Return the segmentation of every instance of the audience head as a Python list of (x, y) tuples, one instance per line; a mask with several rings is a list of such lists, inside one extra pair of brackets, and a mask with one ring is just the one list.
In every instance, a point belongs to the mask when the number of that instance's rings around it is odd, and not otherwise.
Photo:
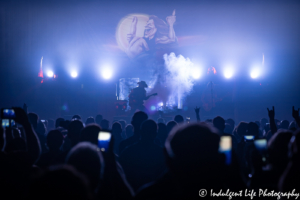
[(298, 130), (297, 129), (297, 123), (294, 121), (293, 121), (289, 124), (289, 128), (287, 129), (294, 131)]
[(222, 133), (224, 132), (225, 126), (225, 121), (222, 117), (218, 116), (213, 119), (213, 123), (214, 127), (215, 127)]
[(61, 121), (65, 121), (64, 120), (63, 118), (58, 118), (56, 119), (55, 128), (58, 128), (60, 125)]
[(268, 123), (268, 119), (264, 118), (263, 117), (260, 121), (261, 128), (265, 128), (263, 127), (267, 124), (265, 123)]
[(282, 120), (280, 124), (280, 128), (282, 129), (286, 129), (286, 131), (289, 127), (289, 121), (285, 120)]
[(157, 138), (160, 140), (161, 144), (164, 144), (168, 135), (167, 128), (167, 126), (163, 123), (158, 123)]
[(81, 116), (79, 115), (74, 115), (72, 118), (72, 120), (81, 120)]
[(124, 120), (119, 120), (118, 122), (121, 124), (122, 128), (122, 130), (125, 130), (126, 125), (126, 121)]
[(93, 143), (91, 144), (98, 145), (98, 135), (101, 130), (100, 126), (96, 124), (90, 124), (88, 125), (81, 130), (81, 137), (80, 139), (83, 143), (83, 141)]
[(97, 116), (96, 114), (95, 122), (99, 125), (100, 125), (103, 118), (102, 115), (98, 114)]
[(68, 129), (68, 127), (71, 121), (67, 120), (63, 121), (61, 121), (59, 126), (63, 128), (64, 129)]
[(183, 116), (179, 115), (177, 115), (174, 117), (174, 121), (178, 123), (177, 124), (183, 123), (184, 121), (184, 120)]
[(145, 112), (139, 111), (135, 113), (132, 118), (131, 124), (133, 125), (134, 129), (134, 134), (139, 135), (140, 135), (140, 129), (141, 125), (144, 121), (148, 119), (148, 115)]
[(167, 128), (167, 134), (169, 134), (174, 127), (178, 125), (175, 121), (169, 121), (166, 126)]
[(147, 119), (149, 120), (144, 121), (141, 126), (141, 140), (145, 142), (149, 142), (149, 143), (153, 142), (157, 135), (157, 125), (155, 121), (153, 120)]
[(80, 138), (81, 129), (84, 127), (82, 122), (79, 120), (74, 120), (73, 122), (72, 120), (68, 127), (68, 135), (67, 135), (70, 140), (71, 140), (72, 144), (72, 146), (76, 145), (79, 142)]
[(259, 121), (255, 121), (253, 122), (257, 124), (260, 129), (261, 125)]
[(220, 137), (217, 132), (217, 130), (204, 123), (196, 123), (183, 126), (179, 126), (172, 130), (166, 141), (165, 146), (166, 150), (167, 162), (170, 169), (175, 173), (183, 173), (191, 175), (199, 173), (208, 173), (205, 171), (200, 170), (202, 169), (208, 169), (208, 170), (219, 162), (219, 151), (218, 153)]
[(235, 125), (235, 121), (232, 119), (230, 118), (226, 120), (226, 123), (230, 124), (233, 128)]
[(231, 125), (229, 126), (233, 129), (228, 133), (232, 133), (235, 127), (235, 121), (232, 119), (230, 118), (225, 121), (225, 122), (229, 124)]
[(126, 136), (127, 138), (133, 136), (133, 126), (130, 124), (128, 124), (125, 129)]
[(235, 129), (236, 132), (238, 137), (242, 138), (247, 134), (248, 124), (249, 123), (244, 122), (240, 122), (236, 128)]
[(120, 123), (118, 122), (114, 122), (112, 126), (112, 135), (113, 133), (114, 137), (119, 138), (121, 137), (122, 129), (122, 127)]
[(80, 143), (79, 143), (71, 149), (66, 158), (66, 163), (73, 166), (80, 172), (88, 177), (90, 183), (92, 188), (95, 189), (99, 183), (99, 181), (102, 175), (104, 166), (104, 161), (101, 153), (98, 149), (96, 145), (92, 144), (89, 142), (82, 142)]
[(165, 120), (162, 118), (158, 118), (157, 121), (157, 123), (165, 123)]
[(48, 124), (47, 129), (50, 130), (54, 129), (55, 127), (54, 120), (52, 119), (48, 119)]
[(85, 125), (91, 124), (96, 122), (95, 121), (93, 117), (88, 117), (86, 120)]
[(100, 125), (102, 129), (109, 129), (109, 121), (105, 119), (101, 120), (101, 121)]
[(259, 135), (259, 127), (256, 123), (252, 122), (251, 122), (248, 124), (247, 135), (254, 135), (256, 137), (260, 136)]
[(38, 115), (35, 113), (28, 113), (28, 118), (30, 123), (33, 127), (35, 130), (37, 127), (38, 119)]
[(64, 138), (62, 134), (59, 130), (52, 130), (48, 133), (47, 138), (47, 145), (49, 149), (49, 151), (58, 151), (63, 143)]
[(226, 123), (225, 122), (225, 126), (224, 133), (232, 134), (233, 130), (232, 126), (230, 124)]

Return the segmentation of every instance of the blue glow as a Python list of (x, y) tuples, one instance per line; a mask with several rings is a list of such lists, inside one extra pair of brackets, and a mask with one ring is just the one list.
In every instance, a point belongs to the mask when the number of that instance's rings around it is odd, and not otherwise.
[(106, 67), (102, 69), (101, 73), (103, 78), (106, 79), (110, 79), (111, 78), (113, 73), (111, 68), (107, 67)]
[(194, 68), (192, 71), (192, 77), (195, 79), (199, 79), (201, 76), (201, 72), (200, 68)]
[(48, 71), (47, 74), (48, 77), (52, 78), (54, 74), (53, 71)]
[(255, 78), (259, 77), (260, 73), (260, 70), (257, 68), (255, 68), (251, 70), (250, 74), (251, 78), (255, 79)]
[(79, 74), (75, 71), (72, 71), (71, 73), (71, 77), (76, 78), (78, 75)]
[(156, 110), (156, 107), (155, 106), (151, 106), (150, 108), (152, 111)]
[(232, 77), (234, 73), (233, 69), (231, 68), (228, 68), (224, 69), (224, 77), (228, 79), (231, 78), (232, 78)]

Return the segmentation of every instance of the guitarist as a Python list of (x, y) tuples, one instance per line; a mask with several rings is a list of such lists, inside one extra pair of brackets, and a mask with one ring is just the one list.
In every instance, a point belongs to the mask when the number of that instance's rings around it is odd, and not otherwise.
[(131, 108), (131, 114), (133, 114), (137, 109), (144, 112), (148, 113), (147, 110), (143, 104), (144, 104), (144, 100), (146, 100), (151, 96), (153, 96), (154, 95), (146, 96), (146, 92), (145, 88), (149, 87), (148, 86), (145, 81), (141, 81), (137, 83), (138, 85), (139, 86), (133, 89), (132, 89), (128, 97), (129, 97), (129, 105)]

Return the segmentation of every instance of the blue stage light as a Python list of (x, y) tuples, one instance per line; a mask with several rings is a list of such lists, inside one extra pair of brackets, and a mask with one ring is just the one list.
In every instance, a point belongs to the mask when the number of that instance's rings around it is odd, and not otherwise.
[(254, 79), (258, 77), (259, 77), (260, 73), (260, 70), (257, 68), (255, 68), (251, 70), (250, 75), (252, 79)]
[(195, 79), (199, 79), (201, 76), (201, 70), (198, 68), (194, 68), (192, 71), (192, 77)]
[(233, 74), (234, 74), (234, 70), (231, 68), (228, 68), (224, 69), (224, 77), (228, 79), (231, 78), (232, 78)]
[(71, 77), (76, 78), (78, 75), (79, 74), (75, 71), (72, 71), (71, 73)]
[(54, 75), (53, 71), (48, 71), (47, 74), (48, 77), (52, 78)]
[(112, 70), (109, 68), (105, 68), (103, 69), (102, 69), (101, 73), (103, 78), (106, 79), (110, 79), (112, 76)]

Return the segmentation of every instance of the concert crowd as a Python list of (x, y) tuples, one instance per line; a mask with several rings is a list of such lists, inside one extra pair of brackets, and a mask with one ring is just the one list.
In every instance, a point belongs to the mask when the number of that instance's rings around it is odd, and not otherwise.
[[(299, 110), (291, 108), (292, 121), (276, 119), (275, 108), (266, 110), (269, 118), (263, 118), (253, 122), (236, 122), (232, 119), (225, 119), (220, 116), (210, 119), (201, 120), (201, 109), (196, 107), (195, 114), (197, 121), (187, 121), (180, 115), (173, 116), (173, 120), (167, 121), (163, 117), (156, 119), (151, 119), (144, 111), (138, 111), (134, 113), (130, 121), (123, 120), (109, 121), (99, 114), (95, 116), (84, 119), (78, 114), (69, 119), (60, 118), (40, 121), (38, 113), (28, 112), (25, 105), (24, 108), (14, 107), (16, 125), (0, 129), (0, 165), (1, 199), (73, 199), (193, 199), (210, 198), (211, 191), (236, 192), (248, 190), (259, 191), (260, 189), (278, 192), (300, 191), (300, 125)], [(100, 131), (107, 131), (111, 133), (111, 137), (108, 148), (104, 150), (98, 145), (98, 136)], [(228, 139), (227, 152), (220, 151), (221, 142), (224, 137)], [(206, 190), (207, 194), (201, 195), (200, 191)], [(219, 198), (229, 199), (228, 195)]]

